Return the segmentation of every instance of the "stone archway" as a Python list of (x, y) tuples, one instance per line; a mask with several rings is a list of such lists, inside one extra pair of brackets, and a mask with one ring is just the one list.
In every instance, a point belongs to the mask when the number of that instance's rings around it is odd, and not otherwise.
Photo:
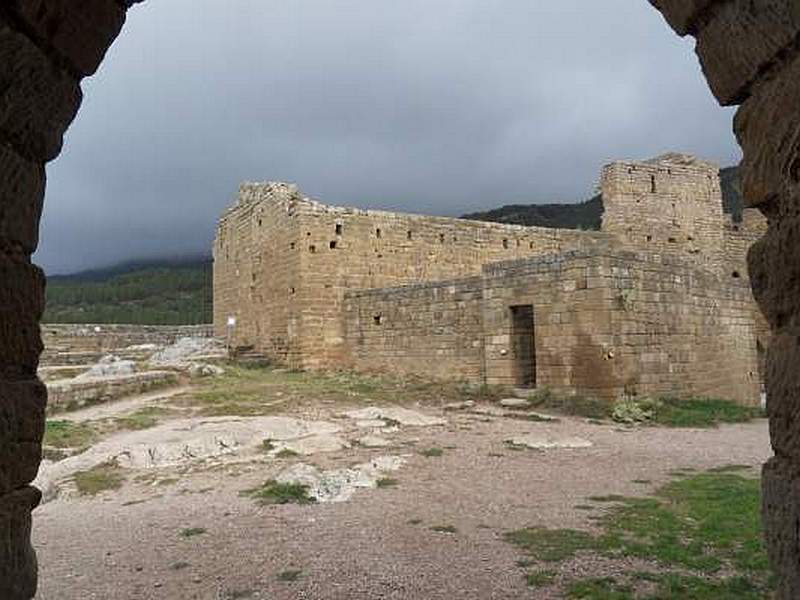
[[(10, 600), (32, 598), (36, 588), (36, 558), (30, 544), (31, 510), (38, 504), (39, 492), (31, 487), (40, 459), (47, 391), (35, 376), (41, 347), (38, 324), (43, 308), (44, 275), (30, 260), (38, 242), (38, 225), (44, 196), (45, 164), (59, 154), (64, 133), (76, 114), (81, 101), (80, 79), (93, 74), (124, 23), (126, 9), (142, 0), (6, 0), (0, 8), (0, 597)], [(768, 234), (750, 251), (750, 270), (755, 294), (776, 336), (767, 360), (768, 406), (774, 455), (763, 471), (764, 513), (771, 560), (780, 578), (779, 598), (800, 598), (800, 267), (800, 103), (800, 4), (795, 0), (650, 0), (678, 34), (697, 37), (697, 52), (710, 86), (722, 105), (741, 105), (735, 120), (735, 132), (744, 152), (743, 169), (744, 194), (751, 204), (759, 207), (769, 220)]]

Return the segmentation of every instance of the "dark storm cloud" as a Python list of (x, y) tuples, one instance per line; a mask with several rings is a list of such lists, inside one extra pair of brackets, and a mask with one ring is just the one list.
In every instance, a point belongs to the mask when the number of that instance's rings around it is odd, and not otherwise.
[(68, 137), (65, 153), (51, 166), (42, 246), (36, 260), (55, 273), (133, 258), (207, 251), (218, 214), (233, 201), (241, 180), (296, 181), (303, 191), (327, 202), (451, 215), (512, 202), (575, 201), (590, 196), (602, 164), (616, 158), (645, 158), (670, 150), (690, 151), (728, 165), (739, 158), (730, 127), (731, 112), (718, 109), (706, 88), (688, 41), (675, 37), (645, 0), (562, 0), (548, 3), (532, 0), (294, 0), (150, 1), (132, 8), (125, 32), (113, 47), (99, 75), (84, 83), (87, 99)]

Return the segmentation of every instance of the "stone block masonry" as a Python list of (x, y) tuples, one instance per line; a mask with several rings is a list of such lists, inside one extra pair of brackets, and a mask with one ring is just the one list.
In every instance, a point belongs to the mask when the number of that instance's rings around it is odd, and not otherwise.
[[(707, 396), (728, 398), (751, 406), (760, 403), (760, 385), (757, 363), (756, 331), (749, 288), (740, 283), (733, 285), (714, 274), (699, 272), (687, 263), (652, 253), (630, 253), (609, 246), (487, 265), (481, 277), (397, 288), (351, 292), (346, 295), (347, 342), (357, 368), (419, 374), (442, 379), (460, 379), (477, 383), (546, 387), (565, 394), (578, 393), (612, 401), (623, 396)], [(517, 315), (525, 313), (529, 326), (520, 330)]]
[(670, 154), (648, 161), (618, 161), (606, 166), (602, 173), (603, 231), (595, 232), (520, 226), (328, 206), (303, 196), (296, 187), (285, 184), (244, 184), (238, 203), (221, 217), (214, 249), (215, 333), (235, 346), (252, 347), (294, 367), (385, 370), (484, 383), (549, 386), (564, 392), (578, 391), (611, 400), (627, 394), (712, 395), (758, 404), (769, 333), (749, 290), (745, 256), (750, 245), (764, 232), (764, 222), (749, 210), (740, 224), (723, 215), (718, 167), (688, 155)]

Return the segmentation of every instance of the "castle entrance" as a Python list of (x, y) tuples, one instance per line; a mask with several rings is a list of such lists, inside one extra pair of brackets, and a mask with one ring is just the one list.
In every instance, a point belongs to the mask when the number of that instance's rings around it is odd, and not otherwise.
[(511, 358), (513, 362), (512, 371), (515, 385), (524, 388), (532, 388), (536, 386), (536, 372), (534, 326), (534, 313), (532, 305), (511, 306)]

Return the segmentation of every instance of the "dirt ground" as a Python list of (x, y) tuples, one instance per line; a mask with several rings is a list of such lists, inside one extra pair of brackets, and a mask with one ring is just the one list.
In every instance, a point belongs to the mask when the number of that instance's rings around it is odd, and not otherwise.
[[(404, 426), (386, 436), (392, 446), (372, 449), (359, 446), (302, 457), (277, 458), (255, 453), (131, 472), (122, 488), (90, 497), (64, 493), (35, 511), (33, 540), (40, 560), (40, 600), (137, 599), (362, 599), (385, 598), (428, 599), (549, 598), (557, 595), (529, 589), (517, 561), (524, 557), (502, 537), (505, 532), (529, 526), (592, 528), (591, 511), (576, 509), (590, 496), (616, 494), (631, 496), (650, 494), (676, 470), (742, 464), (757, 468), (770, 454), (766, 420), (705, 430), (650, 428), (624, 430), (612, 424), (593, 424), (581, 418), (562, 418), (557, 422), (531, 422), (467, 411), (446, 412), (425, 407), (421, 412), (446, 419), (446, 425)], [(393, 487), (360, 489), (348, 502), (261, 506), (239, 492), (258, 485), (294, 463), (303, 462), (325, 468), (341, 468), (386, 455), (406, 457), (407, 463), (389, 476), (398, 482)], [(592, 447), (541, 451), (512, 449), (505, 440), (527, 432), (560, 438), (578, 437), (591, 442)], [(559, 567), (583, 575), (605, 575), (616, 567), (599, 560), (566, 562)], [(320, 406), (302, 416), (353, 427), (341, 417), (342, 407)], [(442, 448), (442, 456), (425, 456), (424, 449)], [(451, 533), (433, 531), (445, 525), (455, 528)]]

